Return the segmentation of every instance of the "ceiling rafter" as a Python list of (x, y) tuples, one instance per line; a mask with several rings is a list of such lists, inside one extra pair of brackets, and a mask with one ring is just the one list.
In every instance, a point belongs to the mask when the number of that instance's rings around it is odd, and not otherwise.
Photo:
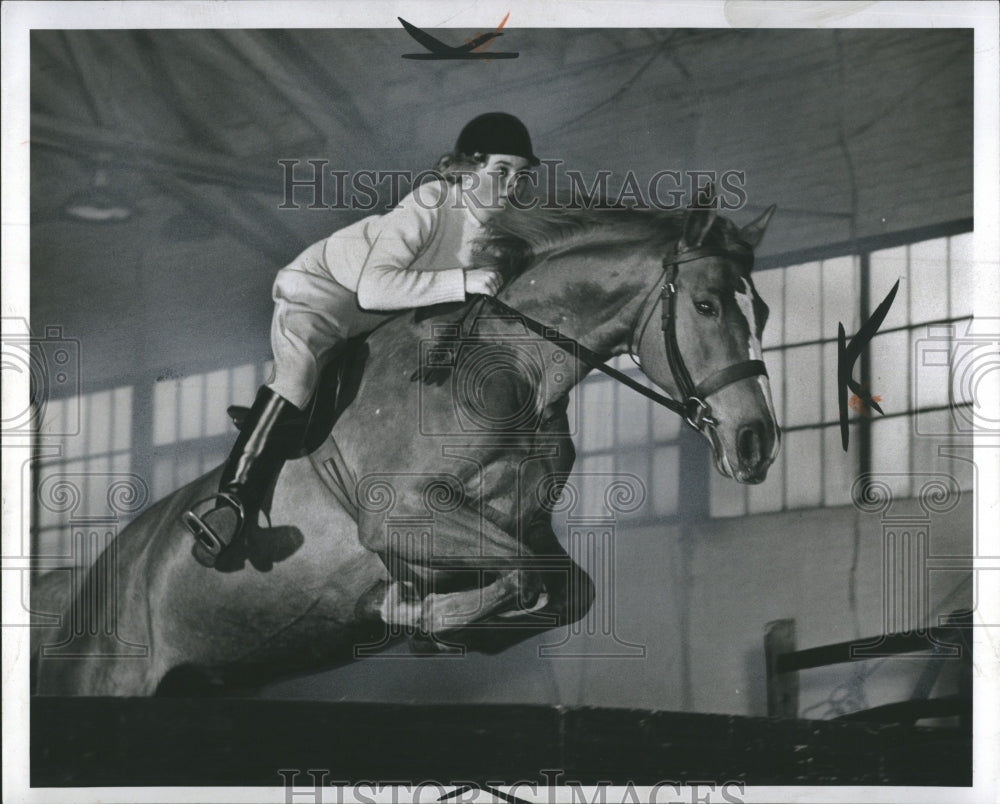
[(365, 120), (350, 94), (340, 86), (331, 75), (298, 47), (289, 49), (281, 31), (264, 31), (234, 30), (218, 31), (218, 36), (243, 58), (247, 65), (263, 79), (269, 87), (293, 107), (300, 116), (323, 133), (327, 141), (338, 139), (330, 129), (331, 122), (336, 121), (343, 129), (339, 133), (345, 137), (364, 139), (372, 137), (375, 133)]
[(267, 215), (255, 204), (245, 197), (233, 198), (231, 193), (206, 191), (190, 182), (167, 174), (153, 176), (151, 180), (164, 191), (200, 216), (212, 221), (238, 239), (261, 251), (268, 259), (277, 264), (285, 264), (303, 247), (299, 238), (271, 215)]
[(178, 84), (170, 60), (165, 57), (163, 50), (163, 35), (154, 37), (149, 31), (136, 31), (133, 33), (135, 50), (140, 57), (142, 68), (151, 83), (155, 80), (160, 89), (159, 95), (164, 104), (170, 108), (172, 116), (178, 121), (190, 140), (203, 146), (207, 146), (209, 150), (223, 152), (227, 151), (227, 145), (217, 133), (211, 123), (200, 119)]
[(93, 74), (91, 65), (102, 63), (95, 54), (92, 46), (93, 40), (87, 31), (61, 31), (62, 37), (81, 88), (83, 97), (91, 111), (94, 123), (100, 127), (118, 125), (117, 112), (111, 99), (112, 95), (103, 91)]
[(216, 184), (247, 189), (272, 195), (280, 193), (282, 186), (282, 175), (275, 162), (267, 167), (254, 165), (245, 159), (202, 149), (189, 145), (166, 143), (132, 137), (119, 131), (67, 121), (48, 114), (36, 113), (31, 116), (32, 145), (53, 148), (75, 154), (90, 156), (97, 150), (108, 150), (114, 154), (119, 164), (142, 169), (150, 169), (186, 177), (202, 183)]

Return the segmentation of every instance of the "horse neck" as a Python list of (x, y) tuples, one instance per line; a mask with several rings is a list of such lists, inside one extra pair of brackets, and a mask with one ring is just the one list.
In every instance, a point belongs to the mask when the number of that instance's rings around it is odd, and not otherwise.
[(551, 255), (521, 274), (500, 296), (501, 300), (538, 321), (557, 328), (561, 335), (570, 337), (606, 359), (628, 351), (639, 313), (661, 271), (661, 256), (651, 254), (648, 249), (637, 246), (606, 247), (588, 252), (583, 250)]

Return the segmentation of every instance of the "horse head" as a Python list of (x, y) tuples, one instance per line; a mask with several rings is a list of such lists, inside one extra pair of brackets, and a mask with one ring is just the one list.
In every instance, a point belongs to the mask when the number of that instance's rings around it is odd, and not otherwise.
[(685, 406), (687, 420), (710, 441), (717, 471), (742, 483), (761, 483), (779, 448), (780, 432), (773, 406), (768, 378), (762, 360), (761, 337), (769, 309), (757, 293), (751, 275), (752, 251), (759, 243), (773, 211), (773, 206), (742, 230), (710, 209), (688, 209), (683, 225), (683, 232), (672, 253), (663, 256), (664, 280), (655, 286), (644, 303), (633, 336), (633, 346), (646, 376)]

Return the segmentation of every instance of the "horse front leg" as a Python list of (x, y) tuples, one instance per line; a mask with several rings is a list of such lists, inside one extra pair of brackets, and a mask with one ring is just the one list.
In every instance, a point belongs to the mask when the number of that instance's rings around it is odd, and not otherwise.
[(434, 638), (480, 623), (494, 616), (507, 617), (526, 615), (543, 609), (548, 605), (549, 597), (544, 585), (537, 574), (520, 570), (511, 570), (502, 573), (492, 582), (481, 587), (446, 593), (432, 592), (420, 598), (415, 595), (413, 584), (407, 581), (393, 581), (387, 589), (385, 599), (378, 611), (387, 625), (415, 630)]
[[(550, 514), (540, 511), (526, 531), (526, 545), (538, 561), (538, 567), (516, 572), (483, 589), (483, 603), (495, 598), (502, 602), (489, 612), (481, 609), (479, 618), (470, 619), (467, 626), (448, 629), (448, 641), (460, 643), (468, 649), (486, 653), (497, 653), (517, 643), (553, 629), (568, 626), (584, 617), (591, 608), (595, 595), (595, 586), (589, 574), (564, 550), (552, 528)], [(446, 601), (445, 612), (452, 601)]]
[(379, 612), (385, 622), (415, 632), (417, 642), (446, 648), (458, 643), (471, 650), (488, 653), (496, 653), (519, 642), (555, 628), (567, 626), (583, 617), (591, 607), (594, 597), (594, 584), (588, 574), (562, 549), (547, 518), (536, 523), (532, 546), (543, 550), (538, 569), (520, 569), (503, 572), (493, 581), (482, 586), (449, 593), (431, 593), (422, 598), (417, 595), (415, 586), (407, 581), (392, 581)]

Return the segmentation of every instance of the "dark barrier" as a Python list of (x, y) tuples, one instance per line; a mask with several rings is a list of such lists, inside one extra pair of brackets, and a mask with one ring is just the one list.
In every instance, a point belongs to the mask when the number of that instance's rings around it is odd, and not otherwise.
[(632, 710), (502, 705), (401, 705), (224, 699), (34, 698), (31, 705), (31, 786), (282, 786), (281, 770), (300, 770), (295, 785), (310, 785), (309, 769), (327, 770), (326, 783), (382, 780), (507, 782), (534, 781), (544, 786), (558, 770), (561, 782), (654, 784), (662, 781), (800, 785), (810, 784), (921, 785), (954, 786), (971, 785), (971, 739), (950, 730), (843, 722), (792, 720)]

